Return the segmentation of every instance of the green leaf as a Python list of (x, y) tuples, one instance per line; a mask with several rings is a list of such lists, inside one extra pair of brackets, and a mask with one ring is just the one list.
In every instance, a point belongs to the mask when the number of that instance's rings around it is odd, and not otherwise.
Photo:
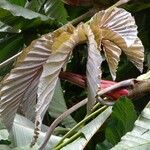
[(22, 35), (18, 34), (11, 34), (1, 33), (0, 36), (0, 62), (2, 62), (18, 52), (23, 46), (23, 39)]
[(9, 2), (11, 2), (12, 4), (21, 5), (19, 6), (24, 6), (26, 4), (27, 0), (9, 0)]
[(139, 117), (135, 122), (134, 127), (132, 131), (127, 133), (122, 137), (120, 142), (110, 150), (149, 150), (150, 146), (150, 101), (147, 106), (144, 109)]
[(32, 0), (27, 4), (26, 8), (30, 9), (31, 10), (36, 12), (40, 12), (42, 9), (44, 5), (47, 0)]
[[(60, 115), (67, 110), (67, 108), (63, 94), (60, 82), (59, 80), (56, 86), (53, 98), (50, 105), (49, 106), (48, 111), (51, 116), (55, 118), (56, 118)], [(76, 123), (74, 119), (70, 116), (69, 116), (61, 123), (67, 127), (71, 127), (70, 128), (74, 126), (75, 124), (76, 126)]]
[(60, 0), (46, 0), (48, 1), (44, 0), (33, 0), (28, 4), (27, 8), (28, 8), (34, 11), (45, 14), (50, 17), (54, 18), (61, 23), (67, 23), (67, 16), (68, 18), (67, 12), (62, 1)]
[(50, 17), (52, 17), (56, 18), (59, 22), (64, 24), (67, 23), (67, 17), (68, 17), (66, 9), (65, 10), (64, 5), (62, 1), (60, 0), (49, 0), (45, 3), (44, 8), (45, 14)]
[(132, 130), (134, 123), (137, 117), (136, 112), (134, 109), (134, 106), (130, 100), (124, 97), (123, 97), (118, 100), (118, 101), (114, 106), (112, 110), (113, 110), (110, 122), (109, 123), (107, 129), (106, 127), (106, 132), (105, 134), (107, 141), (114, 145), (119, 142), (122, 136), (127, 132)]
[(5, 0), (1, 0), (0, 3), (0, 21), (4, 22), (6, 24), (14, 27), (18, 29), (25, 29), (37, 26), (43, 23), (50, 24), (54, 23), (54, 19), (38, 13), (32, 11), (28, 9), (26, 9), (20, 6), (12, 4)]

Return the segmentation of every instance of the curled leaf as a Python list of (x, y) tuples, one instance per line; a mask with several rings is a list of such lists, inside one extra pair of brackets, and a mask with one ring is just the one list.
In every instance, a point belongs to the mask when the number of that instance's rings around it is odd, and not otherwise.
[(46, 62), (43, 66), (43, 71), (39, 81), (38, 90), (37, 95), (38, 93), (38, 102), (36, 108), (36, 112), (35, 131), (35, 135), (33, 140), (32, 143), (34, 145), (38, 137), (39, 131), (41, 130), (41, 126), (43, 118), (45, 113), (48, 108), (50, 102), (51, 102), (54, 92), (56, 84), (58, 80), (58, 77), (62, 67), (64, 67), (64, 66), (68, 60), (71, 53), (73, 49), (76, 45), (82, 41), (86, 40), (86, 36), (83, 36), (82, 32), (82, 25), (79, 25), (72, 35), (71, 34), (69, 39), (62, 43), (59, 47), (55, 53), (51, 54)]
[[(97, 41), (100, 51), (101, 49), (104, 51), (106, 59), (108, 63), (111, 74), (113, 79), (117, 78), (116, 77), (116, 72), (120, 56), (122, 50), (136, 67), (141, 71), (143, 67), (142, 67), (144, 55), (143, 53), (143, 49), (144, 49), (140, 40), (138, 39), (137, 41), (137, 27), (133, 18), (130, 13), (121, 8), (113, 8), (105, 10), (104, 10), (94, 15), (90, 21), (90, 25), (93, 32), (95, 36), (95, 40)], [(136, 55), (131, 55), (134, 53)]]

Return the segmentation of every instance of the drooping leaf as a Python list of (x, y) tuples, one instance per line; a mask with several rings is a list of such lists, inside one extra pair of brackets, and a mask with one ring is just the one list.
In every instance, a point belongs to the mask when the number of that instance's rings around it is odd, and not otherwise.
[[(137, 27), (135, 23), (134, 19), (129, 12), (125, 11), (124, 9), (118, 8), (112, 8), (114, 9), (109, 9), (102, 11), (98, 13), (91, 19), (90, 24), (91, 27), (95, 35), (100, 50), (104, 50), (108, 63), (111, 74), (113, 79), (115, 79), (116, 75), (116, 71), (118, 64), (119, 59), (121, 52), (120, 50), (124, 51), (125, 53), (134, 64), (136, 67), (138, 63), (138, 69), (142, 70), (143, 56), (143, 49), (144, 49), (141, 43), (140, 42), (136, 42), (137, 39)], [(135, 52), (135, 56), (129, 54), (131, 53), (130, 49), (132, 49), (133, 53)], [(136, 43), (136, 48), (135, 47), (135, 41)], [(111, 51), (110, 53), (110, 49), (111, 47)], [(137, 47), (138, 50), (136, 50)]]
[[(49, 114), (54, 118), (56, 118), (60, 116), (61, 114), (67, 110), (67, 108), (63, 94), (63, 93), (59, 79), (58, 82), (57, 82), (53, 97), (48, 109)], [(70, 128), (74, 126), (75, 124), (76, 126), (76, 121), (70, 116), (67, 117), (67, 119), (66, 117), (62, 123), (64, 126)]]
[(5, 0), (1, 0), (0, 3), (0, 21), (1, 21), (6, 24), (16, 28), (17, 29), (26, 29), (35, 26), (37, 26), (43, 23), (43, 24), (45, 23), (52, 24), (54, 21), (54, 19), (38, 13), (34, 12), (30, 10), (14, 4), (11, 4), (9, 1)]
[(128, 132), (122, 137), (120, 142), (115, 146), (110, 150), (127, 150), (125, 149), (132, 150), (148, 150), (150, 147), (150, 116), (149, 118), (150, 114), (150, 103), (148, 103), (148, 104), (144, 109), (139, 117), (135, 122), (133, 130), (130, 132)]
[(101, 64), (103, 60), (97, 46), (97, 44), (94, 38), (94, 35), (91, 29), (90, 30), (90, 26), (86, 25), (85, 26), (85, 34), (87, 35), (88, 39), (88, 52), (87, 69), (87, 73), (86, 71), (87, 79), (88, 96), (88, 104), (87, 102), (88, 111), (90, 111), (90, 110), (93, 106), (95, 102), (95, 99), (96, 93), (98, 90), (98, 86), (100, 82), (101, 76)]
[[(101, 36), (99, 40), (100, 40), (100, 42), (104, 39), (110, 40), (110, 41), (114, 42), (117, 46), (121, 47), (127, 45), (125, 46), (130, 47), (134, 42), (137, 36), (137, 26), (136, 26), (134, 18), (132, 17), (130, 13), (121, 8), (112, 8), (114, 9), (109, 9), (101, 11), (93, 16), (91, 19), (90, 23), (91, 27), (93, 30), (94, 32), (94, 27), (100, 28), (98, 29), (101, 30)], [(102, 40), (101, 38), (102, 36)]]
[(28, 4), (27, 8), (28, 8), (32, 10), (40, 13), (42, 12), (48, 16), (53, 18), (60, 22), (61, 23), (66, 23), (67, 21), (67, 16), (68, 18), (67, 12), (62, 1), (60, 0), (33, 0)]
[(135, 121), (137, 117), (136, 112), (132, 103), (130, 100), (124, 97), (123, 97), (119, 99), (119, 100), (114, 106), (112, 110), (112, 116), (111, 120), (108, 125), (106, 129), (106, 133), (105, 133), (107, 141), (114, 145), (118, 143), (123, 135), (127, 132), (129, 132), (133, 127)]
[[(55, 38), (60, 35), (62, 31), (68, 30), (68, 26), (54, 32), (46, 35), (45, 35), (38, 39), (34, 41), (25, 49), (23, 51), (20, 57), (18, 58), (16, 67), (11, 71), (10, 75), (6, 77), (2, 83), (2, 86), (0, 90), (0, 113), (5, 124), (7, 128), (10, 128), (12, 124), (15, 114), (21, 101), (26, 104), (24, 110), (27, 110), (28, 105), (32, 103), (30, 100), (32, 101), (36, 94), (36, 88), (38, 82), (34, 80), (39, 78), (41, 74), (42, 66), (48, 58), (50, 55), (52, 51), (52, 45)], [(32, 91), (29, 92), (28, 89), (35, 89), (34, 91), (35, 93), (32, 93)], [(24, 102), (24, 100), (28, 100), (28, 102)]]
[[(43, 66), (43, 71), (39, 82), (38, 89), (38, 102), (36, 108), (36, 120), (35, 125), (36, 123), (35, 132), (38, 137), (38, 131), (39, 131), (41, 127), (42, 120), (46, 111), (48, 108), (50, 102), (51, 102), (53, 94), (54, 94), (55, 87), (58, 80), (58, 76), (60, 72), (62, 67), (64, 67), (64, 66), (69, 59), (69, 57), (73, 49), (79, 42), (87, 40), (86, 39), (86, 38), (84, 34), (83, 35), (82, 25), (81, 25), (77, 27), (77, 28), (74, 32), (74, 33), (70, 35), (70, 38), (65, 41), (63, 40), (61, 45), (60, 45), (55, 53), (51, 54), (46, 62)], [(35, 139), (36, 141), (36, 138)]]
[(83, 150), (89, 141), (98, 130), (103, 124), (110, 115), (112, 111), (111, 112), (111, 107), (110, 107), (105, 110), (94, 119), (86, 125), (79, 130), (79, 132), (83, 133), (84, 134), (80, 134), (82, 135), (76, 139), (75, 140), (64, 147), (63, 146), (62, 150), (76, 150), (78, 147), (78, 150)]

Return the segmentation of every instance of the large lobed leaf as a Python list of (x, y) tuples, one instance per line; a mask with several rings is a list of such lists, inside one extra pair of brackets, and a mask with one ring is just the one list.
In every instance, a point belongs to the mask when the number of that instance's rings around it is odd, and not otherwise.
[(93, 31), (100, 50), (103, 50), (107, 61), (109, 66), (110, 72), (114, 80), (116, 77), (116, 72), (118, 65), (119, 60), (121, 53), (122, 50), (140, 71), (143, 69), (143, 65), (144, 55), (143, 53), (144, 49), (141, 42), (137, 37), (137, 27), (135, 23), (134, 19), (129, 12), (125, 11), (124, 9), (118, 8), (113, 8), (101, 11), (94, 16), (90, 21), (90, 25)]

